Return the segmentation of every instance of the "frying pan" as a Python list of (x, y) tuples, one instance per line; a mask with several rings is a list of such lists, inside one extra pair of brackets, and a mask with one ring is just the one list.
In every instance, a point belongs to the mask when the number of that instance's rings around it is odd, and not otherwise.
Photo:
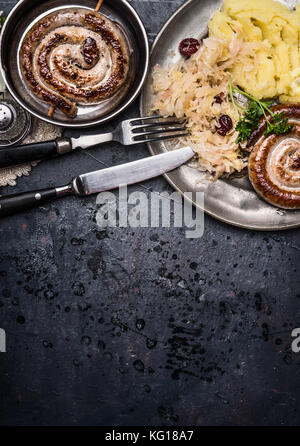
[(96, 105), (78, 106), (78, 114), (76, 118), (71, 118), (56, 109), (52, 117), (48, 117), (49, 104), (42, 101), (31, 92), (25, 83), (20, 69), (19, 58), (19, 52), (22, 41), (33, 24), (50, 13), (65, 8), (87, 8), (92, 10), (96, 7), (97, 0), (71, 0), (71, 5), (69, 0), (20, 0), (10, 13), (6, 20), (2, 30), (0, 42), (0, 69), (7, 88), (16, 101), (26, 110), (34, 116), (47, 122), (67, 128), (84, 128), (99, 125), (113, 119), (127, 108), (137, 97), (146, 79), (149, 63), (149, 51), (147, 35), (144, 27), (137, 13), (126, 0), (105, 0), (100, 11), (120, 26), (127, 38), (131, 54), (129, 76), (126, 82), (126, 93), (123, 97), (118, 90), (111, 98), (107, 99)]

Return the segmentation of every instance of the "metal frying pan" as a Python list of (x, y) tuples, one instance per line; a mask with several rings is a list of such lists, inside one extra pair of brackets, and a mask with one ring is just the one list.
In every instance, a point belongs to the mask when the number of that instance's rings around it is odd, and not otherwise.
[(148, 71), (149, 59), (148, 39), (145, 29), (138, 15), (126, 0), (106, 0), (101, 8), (101, 12), (119, 25), (122, 29), (128, 40), (129, 47), (131, 52), (130, 71), (125, 95), (121, 95), (119, 90), (110, 98), (97, 105), (83, 106), (78, 106), (78, 116), (73, 119), (56, 110), (52, 117), (48, 118), (49, 104), (38, 99), (26, 86), (19, 65), (19, 51), (21, 42), (33, 24), (50, 13), (60, 9), (69, 8), (82, 8), (94, 10), (97, 0), (73, 0), (72, 5), (69, 0), (20, 0), (10, 13), (2, 29), (0, 44), (0, 64), (1, 72), (8, 90), (17, 102), (26, 110), (36, 117), (53, 124), (65, 127), (75, 128), (83, 128), (98, 125), (113, 119), (130, 105), (137, 97), (144, 83)]

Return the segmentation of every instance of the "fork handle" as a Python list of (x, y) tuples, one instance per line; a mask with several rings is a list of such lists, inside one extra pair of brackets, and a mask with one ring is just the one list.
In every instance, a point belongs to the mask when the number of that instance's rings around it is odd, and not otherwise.
[(57, 138), (56, 140), (41, 142), (33, 144), (29, 144), (20, 146), (14, 146), (6, 148), (0, 149), (0, 168), (12, 166), (32, 161), (43, 160), (55, 157), (63, 154), (72, 151), (72, 146), (70, 138)]

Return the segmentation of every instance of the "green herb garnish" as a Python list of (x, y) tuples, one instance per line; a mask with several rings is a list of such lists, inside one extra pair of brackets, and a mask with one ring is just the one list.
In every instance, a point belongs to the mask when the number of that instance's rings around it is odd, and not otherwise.
[[(238, 113), (239, 119), (236, 129), (238, 136), (236, 143), (241, 143), (247, 141), (254, 130), (258, 129), (259, 122), (261, 117), (264, 116), (267, 124), (267, 128), (265, 135), (273, 134), (278, 135), (287, 133), (295, 126), (288, 123), (288, 119), (284, 117), (284, 112), (274, 114), (270, 108), (272, 104), (272, 101), (260, 101), (232, 84), (232, 78), (230, 78), (229, 85), (229, 91), (230, 97), (235, 109)], [(235, 91), (245, 96), (250, 100), (243, 116), (241, 114), (239, 110), (240, 107), (234, 97), (234, 93)]]

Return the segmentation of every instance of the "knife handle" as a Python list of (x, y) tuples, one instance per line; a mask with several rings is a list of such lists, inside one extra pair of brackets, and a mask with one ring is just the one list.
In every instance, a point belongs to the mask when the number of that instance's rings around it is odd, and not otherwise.
[(0, 149), (0, 168), (12, 166), (20, 164), (27, 162), (48, 159), (72, 151), (72, 146), (71, 142), (69, 138), (57, 138), (56, 140), (50, 141), (42, 142), (20, 146), (16, 146)]
[(22, 193), (18, 194), (14, 194), (0, 197), (0, 217), (3, 217), (39, 206), (54, 199), (58, 198), (57, 189), (55, 188), (49, 188), (45, 189)]

